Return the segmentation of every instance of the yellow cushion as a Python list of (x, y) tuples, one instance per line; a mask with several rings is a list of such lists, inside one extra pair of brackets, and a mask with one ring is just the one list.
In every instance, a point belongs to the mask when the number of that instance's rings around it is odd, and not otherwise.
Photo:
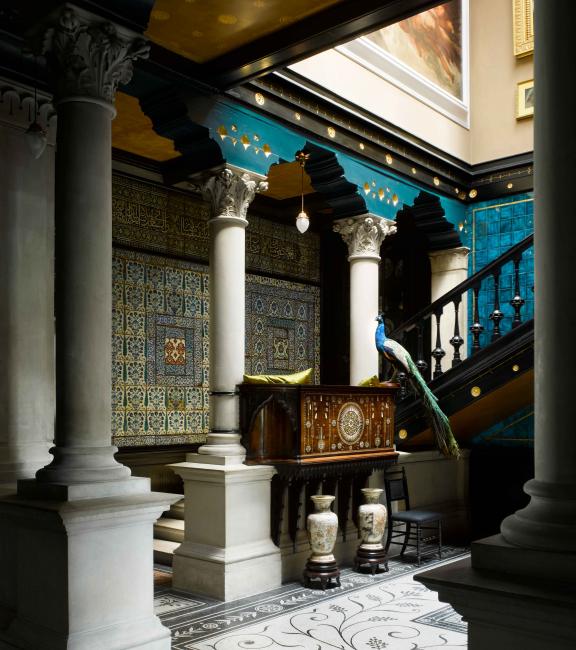
[(244, 383), (259, 384), (307, 384), (311, 383), (313, 372), (313, 368), (308, 368), (310, 369), (296, 373), (284, 375), (248, 375), (244, 374), (243, 379)]
[(377, 375), (373, 375), (372, 377), (366, 378), (362, 380), (358, 383), (358, 386), (362, 387), (377, 386), (379, 385), (380, 381)]

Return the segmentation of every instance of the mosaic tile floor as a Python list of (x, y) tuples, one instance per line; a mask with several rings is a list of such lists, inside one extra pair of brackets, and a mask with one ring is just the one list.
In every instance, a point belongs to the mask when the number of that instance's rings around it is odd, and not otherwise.
[[(176, 592), (168, 587), (169, 570), (157, 566), (155, 611), (172, 633), (172, 648), (179, 650), (251, 650), (293, 648), (308, 650), (430, 650), (467, 647), (466, 625), (450, 606), (438, 601), (436, 594), (413, 580), (415, 574), (440, 563), (430, 558), (419, 567), (392, 558), (389, 572), (373, 576), (356, 573), (349, 568), (342, 570), (341, 587), (324, 591), (307, 589), (295, 582), (284, 585), (279, 589), (225, 604), (202, 597)], [(445, 547), (447, 552), (441, 563), (445, 564), (467, 556), (461, 549)]]

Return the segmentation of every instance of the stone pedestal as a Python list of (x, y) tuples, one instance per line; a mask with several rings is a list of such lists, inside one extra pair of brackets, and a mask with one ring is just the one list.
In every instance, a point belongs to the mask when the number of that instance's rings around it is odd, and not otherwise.
[(395, 222), (373, 215), (364, 215), (357, 217), (339, 220), (334, 223), (334, 231), (341, 234), (349, 249), (350, 275), (350, 385), (356, 385), (363, 380), (379, 373), (379, 354), (375, 346), (374, 335), (376, 327), (375, 320), (378, 314), (379, 291), (378, 272), (380, 257), (379, 253), (382, 242), (386, 236), (396, 232)]
[(204, 463), (205, 456), (191, 454), (186, 462), (169, 466), (184, 480), (185, 494), (185, 542), (175, 551), (173, 563), (173, 585), (176, 589), (204, 594), (224, 601), (228, 601), (279, 587), (281, 583), (281, 553), (270, 539), (270, 488), (275, 469), (269, 466), (251, 466), (230, 462), (221, 465)]
[(7, 497), (0, 501), (0, 547), (4, 569), (0, 589), (0, 648), (13, 648), (53, 650), (101, 648), (120, 650), (131, 648), (142, 650), (169, 650), (170, 633), (153, 613), (153, 587), (152, 524), (177, 496), (149, 493), (149, 479), (134, 478), (114, 488), (115, 496), (85, 498), (88, 493), (98, 495), (110, 492), (109, 486), (85, 484), (70, 490), (69, 499), (65, 501)]
[[(468, 257), (470, 249), (466, 247), (458, 247), (450, 249), (429, 252), (429, 256), (431, 268), (431, 302), (441, 297), (460, 283), (468, 278)], [(455, 309), (452, 303), (445, 308), (440, 321), (440, 331), (442, 347), (447, 354), (442, 360), (443, 370), (451, 368), (454, 355), (454, 347), (449, 343), (454, 335), (455, 317)], [(458, 308), (459, 335), (464, 340), (459, 350), (462, 361), (467, 357), (468, 314), (467, 309), (467, 295), (464, 294)], [(435, 319), (432, 323), (432, 349), (436, 348), (436, 336)]]

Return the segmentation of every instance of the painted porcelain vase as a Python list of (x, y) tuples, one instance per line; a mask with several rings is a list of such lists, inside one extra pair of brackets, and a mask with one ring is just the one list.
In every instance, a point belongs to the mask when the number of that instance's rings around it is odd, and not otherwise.
[(364, 488), (362, 491), (365, 503), (359, 506), (358, 517), (359, 530), (361, 537), (361, 547), (366, 549), (375, 550), (383, 549), (382, 540), (385, 531), (387, 519), (387, 511), (385, 506), (379, 502), (383, 490), (379, 488)]
[(336, 561), (332, 552), (336, 541), (338, 526), (338, 519), (336, 514), (329, 509), (336, 496), (326, 495), (315, 495), (311, 497), (315, 507), (315, 511), (308, 515), (307, 522), (307, 529), (309, 542), (312, 550), (312, 554), (309, 559), (309, 562), (326, 563)]

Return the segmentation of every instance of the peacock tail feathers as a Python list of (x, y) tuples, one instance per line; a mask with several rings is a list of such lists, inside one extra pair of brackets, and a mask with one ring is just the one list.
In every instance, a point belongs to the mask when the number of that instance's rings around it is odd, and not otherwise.
[(460, 453), (458, 444), (454, 437), (448, 418), (441, 409), (438, 404), (438, 399), (428, 387), (411, 357), (407, 354), (407, 359), (410, 372), (410, 376), (415, 390), (421, 398), (439, 449), (444, 456), (458, 458)]

